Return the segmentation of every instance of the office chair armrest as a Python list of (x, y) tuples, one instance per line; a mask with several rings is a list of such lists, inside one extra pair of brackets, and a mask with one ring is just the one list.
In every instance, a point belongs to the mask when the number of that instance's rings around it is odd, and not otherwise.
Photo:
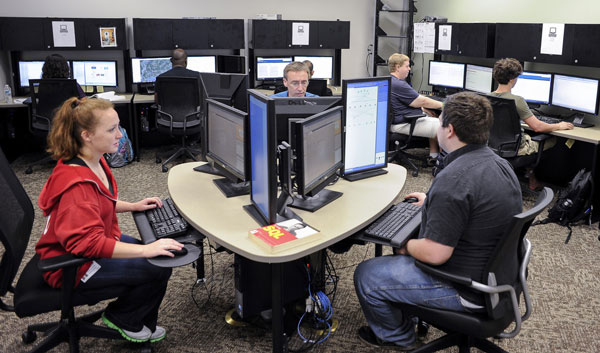
[(414, 131), (415, 125), (416, 127), (416, 122), (418, 119), (426, 116), (427, 115), (423, 113), (421, 114), (417, 114), (405, 115), (404, 118), (410, 125), (409, 137), (412, 137)]
[(551, 135), (543, 134), (539, 134), (537, 135), (531, 136), (531, 138), (533, 141), (542, 142), (552, 137)]
[(452, 274), (438, 269), (430, 265), (424, 263), (420, 261), (416, 260), (415, 263), (416, 267), (429, 274), (447, 280), (467, 286), (471, 286), (473, 282), (471, 278), (466, 277)]
[(63, 255), (45, 259), (40, 259), (38, 263), (38, 267), (42, 272), (46, 272), (64, 268), (74, 267), (78, 267), (92, 260), (93, 259), (87, 258), (77, 257), (71, 254)]

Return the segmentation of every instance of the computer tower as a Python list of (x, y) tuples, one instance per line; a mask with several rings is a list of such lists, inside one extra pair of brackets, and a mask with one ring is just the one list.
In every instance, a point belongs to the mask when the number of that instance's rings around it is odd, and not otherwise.
[[(271, 272), (270, 265), (266, 263), (259, 263), (248, 259), (236, 254), (234, 259), (235, 292), (236, 310), (239, 316), (244, 319), (260, 314), (261, 312), (271, 308)], [(307, 291), (308, 280), (305, 262), (301, 259), (283, 264), (283, 279), (282, 288), (283, 300), (282, 302), (284, 306), (300, 299), (308, 297), (308, 289)]]

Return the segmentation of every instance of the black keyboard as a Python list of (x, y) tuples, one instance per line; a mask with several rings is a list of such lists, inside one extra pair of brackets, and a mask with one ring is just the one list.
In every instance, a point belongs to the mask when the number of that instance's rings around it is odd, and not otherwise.
[(375, 222), (365, 230), (365, 236), (371, 238), (388, 242), (393, 246), (401, 246), (413, 235), (414, 231), (420, 227), (421, 219), (421, 207), (411, 203), (401, 202), (391, 208)]
[(163, 199), (163, 207), (151, 209), (144, 212), (145, 215), (157, 239), (167, 237), (174, 237), (185, 234), (189, 225), (179, 214), (170, 198)]
[[(558, 118), (551, 117), (539, 115), (540, 116), (536, 115), (537, 119), (541, 121), (550, 124), (556, 124), (567, 120), (562, 120)], [(585, 123), (581, 123), (571, 122), (575, 127), (584, 128), (588, 128), (594, 126), (593, 124)], [(571, 121), (566, 121), (569, 122)]]

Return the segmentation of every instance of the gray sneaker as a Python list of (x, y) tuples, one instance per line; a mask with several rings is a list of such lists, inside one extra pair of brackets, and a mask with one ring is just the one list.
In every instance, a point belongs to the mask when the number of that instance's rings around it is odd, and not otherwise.
[(120, 328), (113, 323), (108, 319), (106, 317), (103, 312), (101, 319), (110, 328), (118, 331), (122, 336), (124, 338), (129, 341), (138, 343), (147, 341), (151, 338), (152, 334), (151, 330), (144, 325), (141, 330), (137, 332), (130, 331)]
[[(153, 342), (157, 342), (165, 338), (166, 336), (166, 329), (160, 326), (156, 326), (156, 328), (154, 332), (153, 331), (150, 337), (150, 342), (155, 343)], [(145, 326), (144, 326), (145, 328), (147, 327)]]

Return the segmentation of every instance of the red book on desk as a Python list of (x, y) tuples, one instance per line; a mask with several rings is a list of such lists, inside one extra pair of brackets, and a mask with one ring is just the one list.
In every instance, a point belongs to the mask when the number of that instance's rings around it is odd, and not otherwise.
[(255, 229), (249, 232), (249, 237), (266, 250), (272, 253), (288, 249), (317, 239), (319, 232), (305, 223), (295, 219), (291, 219), (286, 221)]

